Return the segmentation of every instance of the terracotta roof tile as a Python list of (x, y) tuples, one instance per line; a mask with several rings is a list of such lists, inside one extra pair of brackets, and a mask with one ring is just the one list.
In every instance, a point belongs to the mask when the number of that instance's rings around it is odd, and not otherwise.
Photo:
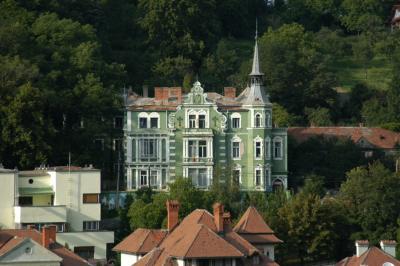
[[(62, 264), (64, 266), (86, 266), (91, 265), (87, 261), (61, 245), (53, 242), (50, 246), (49, 250), (53, 252), (59, 256), (63, 259)], [(15, 237), (22, 238), (29, 238), (41, 245), (42, 245), (42, 239), (40, 231), (29, 229), (7, 229), (5, 230), (0, 230), (0, 246), (4, 241), (4, 239), (10, 239)]]
[(139, 228), (132, 233), (128, 236), (121, 242), (113, 248), (114, 251), (137, 254), (145, 254), (152, 250), (153, 248), (157, 247), (167, 234), (167, 231), (163, 230), (147, 229)]
[(24, 241), (27, 238), (16, 237), (10, 238), (7, 242), (3, 243), (4, 244), (0, 246), (0, 257), (12, 250)]
[(251, 256), (257, 253), (259, 253), (259, 250), (251, 244), (245, 239), (235, 232), (232, 231), (225, 234), (224, 239), (234, 246), (241, 252), (246, 256)]
[(305, 141), (312, 137), (318, 136), (331, 137), (346, 138), (350, 139), (354, 142), (357, 143), (363, 139), (372, 145), (377, 148), (384, 149), (392, 149), (396, 147), (396, 145), (400, 143), (400, 134), (392, 131), (380, 128), (352, 127), (292, 127), (288, 129), (288, 135), (294, 138), (298, 142), (300, 143)]
[(236, 232), (241, 233), (262, 234), (274, 234), (273, 230), (266, 224), (264, 220), (255, 208), (251, 206), (251, 207), (248, 208), (239, 221), (236, 225), (233, 230)]
[(335, 265), (338, 266), (348, 266), (377, 265), (383, 265), (383, 263), (387, 262), (391, 263), (395, 266), (400, 266), (400, 261), (396, 260), (395, 258), (376, 247), (371, 247), (359, 257), (356, 256), (348, 257), (342, 260)]
[(240, 235), (249, 242), (253, 244), (273, 243), (279, 244), (277, 243), (283, 243), (283, 241), (278, 238), (273, 234), (245, 234), (241, 233)]

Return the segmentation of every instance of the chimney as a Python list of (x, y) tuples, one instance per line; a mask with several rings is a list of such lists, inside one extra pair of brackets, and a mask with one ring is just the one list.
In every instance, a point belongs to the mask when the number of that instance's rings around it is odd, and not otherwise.
[(163, 100), (164, 98), (164, 92), (163, 94), (164, 88), (162, 87), (156, 87), (155, 86), (154, 91), (155, 100)]
[(392, 257), (396, 257), (396, 248), (397, 242), (393, 240), (381, 240), (380, 243), (381, 249), (386, 253), (392, 256)]
[(228, 232), (231, 231), (231, 216), (230, 212), (225, 212), (223, 215), (223, 226), (224, 232)]
[(168, 231), (170, 232), (175, 228), (178, 223), (179, 219), (179, 209), (180, 205), (178, 201), (174, 200), (167, 200), (166, 204), (167, 210), (167, 223)]
[(42, 229), (42, 244), (45, 248), (49, 248), (49, 247), (52, 242), (56, 242), (56, 226), (54, 225), (50, 225), (48, 226), (44, 226)]
[(220, 203), (216, 203), (213, 205), (213, 209), (214, 221), (217, 228), (217, 232), (221, 232), (224, 230), (223, 221), (224, 206)]
[(355, 242), (356, 248), (356, 256), (359, 257), (368, 250), (369, 246), (369, 241), (367, 240), (358, 240)]
[(143, 97), (146, 97), (147, 99), (148, 95), (148, 86), (147, 85), (143, 85), (142, 89), (143, 87)]
[(232, 87), (224, 87), (224, 96), (228, 98), (235, 98), (236, 96), (236, 88)]

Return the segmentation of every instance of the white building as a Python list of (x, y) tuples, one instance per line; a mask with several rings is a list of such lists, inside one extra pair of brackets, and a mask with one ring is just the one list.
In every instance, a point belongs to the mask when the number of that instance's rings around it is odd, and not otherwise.
[(5, 170), (0, 164), (0, 228), (5, 229), (23, 229), (32, 226), (40, 230), (45, 225), (57, 225), (57, 242), (67, 247), (85, 259), (106, 259), (106, 248), (108, 243), (114, 243), (114, 233), (110, 231), (99, 231), (99, 225), (101, 218), (101, 208), (99, 200), (100, 188), (100, 170), (91, 168), (69, 167), (42, 168), (30, 171)]

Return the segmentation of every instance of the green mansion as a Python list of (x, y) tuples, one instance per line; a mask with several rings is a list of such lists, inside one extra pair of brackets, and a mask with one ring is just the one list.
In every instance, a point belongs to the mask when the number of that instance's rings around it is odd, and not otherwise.
[(199, 81), (195, 82), (189, 93), (183, 94), (180, 87), (159, 87), (154, 89), (154, 97), (148, 97), (145, 91), (143, 97), (131, 92), (126, 101), (126, 124), (125, 128), (126, 160), (125, 164), (127, 190), (134, 190), (144, 186), (149, 186), (159, 190), (166, 189), (169, 182), (173, 182), (176, 177), (189, 177), (197, 187), (206, 189), (212, 184), (213, 174), (228, 173), (229, 178), (238, 183), (242, 190), (272, 191), (276, 187), (287, 187), (287, 129), (274, 127), (272, 123), (272, 106), (263, 82), (263, 74), (260, 70), (257, 41), (256, 39), (252, 69), (249, 78), (249, 85), (237, 96), (235, 88), (229, 87), (224, 88), (224, 96), (214, 92), (205, 93)]

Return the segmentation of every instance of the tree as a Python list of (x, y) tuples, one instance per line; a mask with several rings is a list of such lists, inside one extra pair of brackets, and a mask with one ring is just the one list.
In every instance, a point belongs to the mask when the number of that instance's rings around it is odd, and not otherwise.
[(179, 216), (184, 217), (188, 215), (192, 211), (198, 208), (205, 208), (203, 198), (203, 193), (193, 185), (190, 178), (177, 178), (173, 183), (169, 184), (169, 188), (170, 194), (169, 192), (170, 199), (178, 200), (180, 203), (180, 207)]
[(371, 36), (367, 36), (370, 34), (365, 34), (360, 35), (357, 41), (353, 43), (353, 55), (354, 53), (356, 59), (364, 66), (365, 76), (365, 80), (369, 79), (368, 78), (368, 69), (370, 61), (373, 59), (374, 55), (373, 46), (371, 38)]
[(310, 126), (330, 126), (334, 123), (332, 123), (330, 114), (328, 109), (326, 108), (306, 108), (305, 111), (305, 113), (310, 124)]
[(279, 127), (288, 127), (296, 124), (295, 123), (295, 122), (298, 118), (293, 115), (289, 113), (288, 113), (286, 109), (280, 105), (276, 103), (273, 103), (273, 115), (272, 120), (273, 118), (273, 124)]
[(1, 137), (4, 145), (1, 149), (2, 154), (1, 159), (5, 161), (7, 165), (14, 166), (18, 165), (24, 168), (33, 166), (42, 163), (46, 163), (49, 158), (51, 148), (47, 141), (54, 133), (54, 129), (51, 121), (46, 114), (46, 100), (42, 92), (28, 83), (20, 87), (11, 102), (6, 106), (2, 106), (0, 110), (3, 114), (1, 132)]
[(307, 176), (306, 175), (304, 185), (301, 189), (302, 193), (309, 194), (317, 195), (321, 197), (322, 198), (325, 194), (325, 190), (324, 177), (313, 174), (311, 174)]
[(334, 79), (330, 73), (326, 69), (323, 55), (316, 50), (317, 44), (311, 34), (307, 33), (301, 25), (295, 24), (281, 26), (277, 31), (270, 29), (259, 39), (261, 63), (263, 71), (269, 73), (265, 77), (268, 90), (271, 96), (272, 101), (276, 102), (284, 107), (290, 113), (303, 116), (304, 107), (316, 108), (318, 107), (333, 108), (336, 101), (336, 92), (331, 88), (335, 85)]
[(339, 197), (348, 211), (348, 216), (354, 224), (358, 226), (358, 237), (363, 237), (375, 243), (382, 239), (394, 239), (397, 228), (397, 221), (399, 217), (398, 211), (400, 207), (400, 193), (397, 188), (400, 184), (400, 180), (399, 176), (392, 172), (379, 162), (375, 162), (366, 167), (358, 167), (353, 169), (347, 173), (347, 181), (341, 185)]
[(292, 255), (294, 254), (300, 260), (299, 265), (303, 265), (308, 261), (316, 261), (330, 259), (335, 259), (342, 254), (341, 241), (348, 233), (343, 209), (339, 202), (329, 198), (323, 199), (312, 193), (306, 193), (300, 192), (279, 210), (280, 225), (278, 229), (284, 241), (284, 248)]

